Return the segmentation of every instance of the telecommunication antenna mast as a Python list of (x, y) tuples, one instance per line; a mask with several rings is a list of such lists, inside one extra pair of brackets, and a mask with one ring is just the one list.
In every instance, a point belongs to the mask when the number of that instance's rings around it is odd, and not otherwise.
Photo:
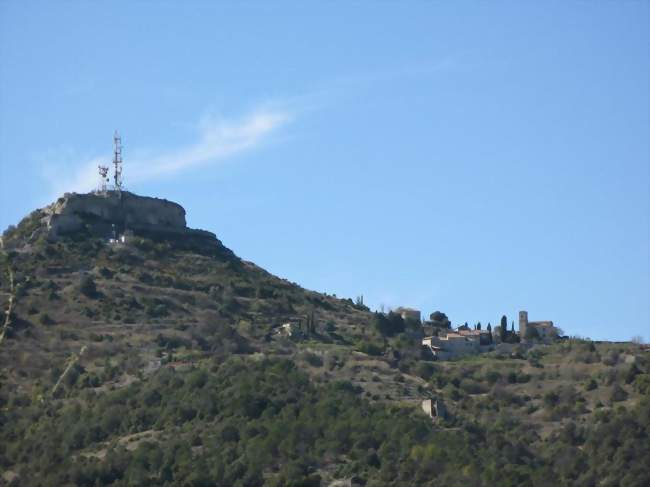
[(109, 180), (108, 174), (109, 168), (110, 167), (106, 166), (99, 165), (98, 168), (99, 173), (100, 177), (100, 192), (105, 193), (107, 189), (107, 184)]
[(121, 191), (123, 186), (122, 175), (122, 151), (121, 138), (116, 129), (114, 136), (114, 156), (113, 160), (114, 168), (114, 189), (119, 192)]

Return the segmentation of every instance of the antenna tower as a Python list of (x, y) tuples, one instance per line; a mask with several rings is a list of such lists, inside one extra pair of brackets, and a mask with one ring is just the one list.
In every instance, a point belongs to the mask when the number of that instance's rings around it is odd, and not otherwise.
[(110, 167), (106, 166), (99, 165), (98, 168), (99, 173), (100, 177), (100, 192), (105, 193), (107, 189), (107, 184), (109, 180), (108, 174), (109, 168)]
[(123, 189), (122, 170), (122, 151), (121, 138), (116, 129), (114, 136), (114, 156), (113, 160), (114, 170), (114, 189), (119, 192)]

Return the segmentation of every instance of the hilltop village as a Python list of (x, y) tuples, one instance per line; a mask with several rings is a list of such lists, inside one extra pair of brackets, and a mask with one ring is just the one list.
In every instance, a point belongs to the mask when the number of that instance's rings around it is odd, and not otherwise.
[[(402, 332), (414, 340), (419, 340), (425, 353), (433, 360), (447, 360), (463, 356), (472, 355), (493, 351), (511, 352), (518, 343), (530, 346), (537, 344), (549, 344), (564, 338), (562, 330), (554, 325), (552, 321), (529, 321), (527, 311), (520, 311), (517, 331), (513, 322), (508, 331), (506, 315), (502, 317), (501, 323), (493, 328), (490, 322), (484, 329), (480, 322), (472, 327), (466, 323), (454, 328), (446, 315), (440, 311), (432, 312), (428, 320), (422, 320), (421, 311), (411, 308), (399, 307), (394, 310), (375, 313), (376, 326), (383, 334), (390, 335)], [(276, 335), (300, 340), (317, 329), (315, 316), (307, 316), (305, 319), (298, 317), (277, 327), (275, 331)], [(363, 302), (358, 300), (356, 306), (363, 306)]]
[(514, 344), (550, 343), (561, 337), (561, 330), (553, 325), (553, 321), (529, 321), (527, 311), (519, 311), (519, 328), (515, 331), (513, 322), (509, 331), (507, 327), (507, 318), (503, 315), (500, 325), (493, 327), (489, 323), (484, 329), (480, 322), (471, 327), (466, 323), (454, 329), (445, 314), (438, 311), (431, 314), (428, 320), (421, 320), (421, 311), (409, 308), (400, 307), (392, 312), (399, 315), (405, 322), (420, 323), (423, 336), (420, 341), (434, 359), (443, 360), (454, 358), (459, 356), (476, 354), (491, 351), (496, 349), (506, 351)]

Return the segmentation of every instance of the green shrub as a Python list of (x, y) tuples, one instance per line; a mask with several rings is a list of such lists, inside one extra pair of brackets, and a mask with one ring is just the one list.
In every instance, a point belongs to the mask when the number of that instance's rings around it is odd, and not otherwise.
[(100, 275), (101, 276), (107, 279), (111, 279), (114, 275), (113, 271), (112, 271), (106, 267), (102, 266), (98, 271)]
[(617, 384), (612, 388), (610, 399), (613, 402), (617, 402), (624, 401), (628, 398), (628, 394), (622, 387)]
[(429, 381), (436, 371), (435, 365), (429, 362), (419, 361), (416, 366), (415, 370), (415, 374), (425, 380)]
[(85, 274), (87, 275), (82, 276), (79, 282), (78, 287), (79, 292), (86, 296), (90, 298), (95, 298), (98, 294), (95, 282), (91, 275)]
[(39, 315), (39, 316), (38, 320), (41, 325), (45, 325), (45, 326), (54, 324), (54, 320), (46, 313), (44, 312)]
[(499, 372), (495, 370), (490, 370), (486, 373), (485, 377), (486, 381), (491, 385), (493, 385), (500, 380), (501, 376)]
[(554, 407), (559, 403), (560, 399), (560, 398), (557, 392), (553, 391), (548, 391), (543, 397), (543, 402), (545, 406), (545, 407), (550, 408)]
[(305, 352), (303, 356), (304, 356), (305, 361), (310, 365), (314, 367), (322, 367), (324, 362), (321, 356), (317, 354), (310, 352)]
[(190, 388), (195, 389), (199, 389), (203, 387), (207, 383), (208, 379), (208, 375), (203, 369), (198, 369), (193, 371), (188, 375), (186, 383)]
[(531, 379), (531, 375), (521, 372), (517, 374), (517, 380), (516, 378), (517, 383), (528, 383)]
[(169, 308), (167, 304), (168, 303), (160, 302), (156, 304), (148, 304), (145, 309), (147, 316), (154, 318), (167, 317), (170, 313)]
[(373, 356), (381, 356), (383, 353), (383, 348), (371, 342), (365, 341), (361, 341), (356, 344), (356, 350), (367, 354)]
[(635, 390), (641, 394), (650, 395), (650, 374), (641, 374), (637, 375), (634, 381), (634, 386)]
[(618, 350), (609, 350), (602, 358), (602, 363), (609, 366), (615, 366), (618, 362), (620, 354)]
[(405, 324), (403, 318), (398, 314), (390, 311), (387, 315), (382, 313), (375, 313), (373, 319), (375, 327), (380, 334), (384, 336), (393, 336), (397, 334), (405, 332)]
[(470, 379), (463, 379), (460, 383), (460, 389), (467, 394), (481, 394), (487, 392), (486, 387), (482, 384), (474, 380)]

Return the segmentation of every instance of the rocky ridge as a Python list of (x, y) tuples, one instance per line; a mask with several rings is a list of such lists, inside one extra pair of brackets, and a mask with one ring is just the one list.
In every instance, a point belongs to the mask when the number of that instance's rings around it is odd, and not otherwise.
[(188, 228), (186, 223), (185, 210), (181, 205), (165, 199), (143, 196), (124, 191), (108, 191), (85, 193), (66, 193), (55, 202), (31, 214), (28, 218), (31, 222), (31, 232), (26, 235), (27, 241), (33, 242), (40, 236), (51, 242), (55, 242), (64, 237), (86, 237), (106, 239), (118, 239), (123, 235), (144, 237), (156, 240), (173, 240), (189, 246), (206, 250), (222, 247), (214, 234), (208, 231)]

